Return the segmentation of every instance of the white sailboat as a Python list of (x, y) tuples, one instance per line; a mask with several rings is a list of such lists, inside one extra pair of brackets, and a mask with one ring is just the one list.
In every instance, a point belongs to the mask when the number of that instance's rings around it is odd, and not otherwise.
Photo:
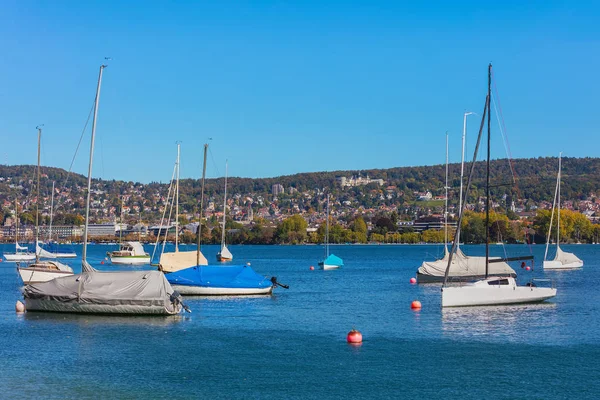
[[(208, 261), (200, 251), (180, 251), (178, 242), (179, 238), (179, 182), (180, 160), (180, 144), (177, 142), (177, 157), (167, 198), (167, 204), (171, 198), (171, 211), (169, 213), (169, 220), (171, 217), (173, 202), (175, 202), (175, 248), (173, 252), (166, 252), (165, 248), (168, 234), (165, 233), (158, 268), (165, 273), (173, 272), (199, 265), (208, 265)], [(161, 226), (163, 226), (167, 209), (166, 206), (161, 221)], [(155, 252), (158, 247), (158, 242), (160, 238), (160, 232), (156, 240)], [(174, 179), (176, 183), (174, 189), (172, 186)], [(173, 191), (173, 195), (171, 196), (171, 191)]]
[(52, 183), (51, 208), (50, 206), (50, 220), (48, 228), (48, 238), (45, 244), (41, 244), (41, 242), (36, 242), (36, 252), (39, 257), (44, 258), (48, 258), (52, 259), (57, 258), (75, 258), (76, 254), (74, 250), (70, 249), (69, 248), (67, 252), (60, 248), (57, 244), (52, 241), (52, 233), (53, 213), (54, 201), (55, 182)]
[(185, 307), (181, 302), (181, 298), (178, 293), (174, 291), (162, 273), (158, 271), (134, 271), (100, 272), (95, 270), (87, 261), (87, 247), (93, 156), (97, 115), (103, 69), (107, 66), (101, 65), (94, 107), (88, 174), (86, 210), (82, 257), (82, 273), (58, 278), (45, 282), (25, 286), (23, 293), (27, 311), (43, 311), (71, 313), (121, 314), (150, 315), (170, 315), (179, 313)]
[(226, 231), (226, 217), (227, 201), (226, 203), (227, 197), (227, 168), (228, 166), (226, 161), (225, 178), (225, 184), (224, 197), (223, 212), (222, 231), (221, 250), (217, 254), (216, 259), (220, 262), (232, 261), (233, 257), (230, 251), (227, 247), (225, 243)]
[(329, 192), (327, 198), (326, 222), (325, 245), (326, 251), (325, 258), (318, 263), (320, 269), (327, 270), (339, 269), (344, 265), (343, 260), (329, 251), (329, 214), (330, 210), (329, 205)]
[[(453, 251), (459, 241), (455, 239), (450, 254), (444, 282), (442, 289), (442, 307), (453, 307), (514, 304), (539, 302), (555, 297), (557, 290), (553, 287), (538, 287), (533, 280), (525, 286), (518, 286), (514, 277), (505, 277), (489, 276), (489, 263), (496, 261), (489, 258), (489, 241), (490, 175), (489, 165), (490, 161), (491, 123), (490, 113), (491, 95), (491, 75), (492, 67), (490, 63), (488, 70), (488, 90), (481, 128), (475, 150), (466, 192), (469, 193), (471, 183), (479, 146), (483, 129), (483, 123), (487, 112), (488, 142), (486, 184), (486, 269), (485, 278), (472, 283), (459, 286), (448, 286), (448, 274), (451, 264)], [(464, 206), (461, 210), (457, 229), (459, 232), (464, 212)], [(528, 259), (532, 257), (515, 257), (504, 261), (514, 261), (522, 259)]]
[(30, 252), (27, 246), (21, 246), (18, 242), (19, 219), (18, 212), (18, 201), (16, 197), (15, 200), (15, 249), (15, 253), (3, 253), (5, 260), (10, 262), (29, 261), (35, 260), (36, 256), (34, 253)]
[(30, 284), (49, 281), (58, 277), (73, 275), (73, 271), (71, 267), (56, 261), (40, 261), (40, 255), (37, 251), (39, 239), (39, 197), (40, 173), (41, 135), (42, 131), (41, 127), (38, 127), (38, 153), (37, 176), (36, 213), (36, 228), (35, 235), (36, 251), (34, 263), (25, 267), (17, 266), (18, 273), (24, 284), (28, 285)]
[[(561, 176), (561, 168), (562, 152), (559, 155), (559, 166), (557, 178), (557, 182), (555, 192), (555, 197), (553, 203), (551, 218), (544, 257), (543, 268), (547, 270), (556, 270), (577, 269), (583, 267), (583, 261), (572, 253), (563, 251), (560, 247), (560, 198)], [(556, 254), (554, 260), (547, 260), (548, 251), (550, 242), (555, 205), (556, 205), (557, 215), (557, 221)]]

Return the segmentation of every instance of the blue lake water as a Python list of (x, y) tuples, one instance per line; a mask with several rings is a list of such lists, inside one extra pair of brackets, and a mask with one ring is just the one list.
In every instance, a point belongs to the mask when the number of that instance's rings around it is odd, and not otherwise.
[[(13, 310), (22, 286), (13, 263), (0, 262), (0, 398), (120, 398), (137, 399), (168, 398), (280, 398), (325, 399), (329, 398), (534, 399), (600, 399), (600, 245), (563, 246), (585, 262), (583, 270), (545, 273), (541, 267), (544, 245), (491, 246), (491, 255), (535, 255), (537, 267), (529, 273), (514, 265), (523, 283), (531, 276), (552, 278), (559, 292), (554, 300), (545, 304), (441, 310), (439, 286), (408, 284), (421, 262), (441, 254), (442, 246), (414, 245), (332, 246), (332, 252), (344, 259), (345, 268), (332, 271), (309, 270), (323, 255), (323, 246), (230, 246), (237, 262), (250, 262), (256, 271), (290, 285), (290, 290), (276, 289), (273, 296), (256, 298), (187, 298), (192, 314), (170, 317), (110, 317), (31, 313), (17, 316)], [(90, 263), (99, 269), (115, 269), (109, 264), (100, 265), (106, 253), (117, 246), (94, 245), (89, 247)], [(361, 331), (365, 342), (359, 347), (346, 344), (346, 333), (354, 327)], [(471, 255), (484, 255), (484, 246), (463, 246), (464, 252)], [(219, 247), (203, 246), (203, 252), (212, 264)], [(411, 311), (409, 303), (417, 298), (424, 305), (420, 312)], [(78, 261), (67, 261), (77, 272), (81, 269)], [(15, 246), (1, 245), (0, 251), (11, 251)]]

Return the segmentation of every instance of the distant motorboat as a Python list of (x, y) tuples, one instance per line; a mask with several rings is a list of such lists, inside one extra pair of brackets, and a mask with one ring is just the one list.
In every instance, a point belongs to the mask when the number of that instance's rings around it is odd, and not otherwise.
[(150, 255), (144, 251), (142, 244), (137, 241), (129, 241), (121, 244), (119, 250), (111, 252), (106, 252), (112, 264), (131, 265), (142, 265), (150, 263)]

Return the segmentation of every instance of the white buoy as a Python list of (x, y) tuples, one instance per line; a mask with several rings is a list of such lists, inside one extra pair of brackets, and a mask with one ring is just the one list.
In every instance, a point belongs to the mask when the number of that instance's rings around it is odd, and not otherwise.
[(16, 313), (24, 313), (26, 310), (25, 306), (21, 301), (17, 301), (15, 307)]

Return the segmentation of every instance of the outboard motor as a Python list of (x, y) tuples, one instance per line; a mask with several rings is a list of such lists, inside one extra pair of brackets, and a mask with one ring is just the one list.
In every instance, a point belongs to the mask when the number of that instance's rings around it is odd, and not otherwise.
[(170, 301), (176, 306), (180, 304), (181, 304), (182, 307), (186, 312), (191, 313), (191, 311), (188, 306), (183, 303), (183, 300), (181, 295), (178, 291), (174, 291), (170, 296)]
[(289, 285), (285, 285), (278, 282), (276, 277), (274, 276), (269, 280), (272, 282), (273, 286), (279, 286), (285, 289), (289, 289)]

